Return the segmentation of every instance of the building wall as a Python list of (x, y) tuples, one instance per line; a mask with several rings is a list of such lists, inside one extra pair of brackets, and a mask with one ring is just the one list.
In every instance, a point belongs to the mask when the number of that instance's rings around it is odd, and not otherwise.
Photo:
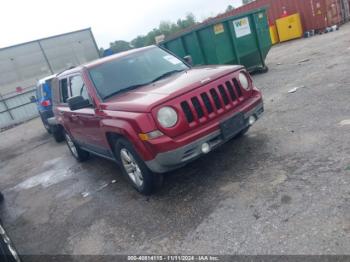
[[(99, 58), (99, 52), (90, 28), (78, 31), (56, 36), (0, 49), (0, 128), (6, 127), (38, 116), (38, 112), (36, 108), (36, 104), (30, 102), (30, 97), (35, 95), (35, 88), (36, 82), (40, 79), (53, 74), (58, 73), (72, 66), (79, 65)], [(15, 90), (20, 87), (17, 91)]]
[(90, 29), (83, 30), (56, 36), (5, 48), (0, 49), (0, 94), (5, 95), (15, 91), (17, 86), (25, 89), (33, 87), (39, 79), (59, 72), (67, 68), (87, 62), (98, 58), (99, 54), (92, 34)]

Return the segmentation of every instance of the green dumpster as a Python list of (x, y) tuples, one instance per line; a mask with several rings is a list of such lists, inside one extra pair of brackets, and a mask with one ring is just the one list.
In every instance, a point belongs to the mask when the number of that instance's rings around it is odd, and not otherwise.
[(265, 59), (272, 45), (270, 37), (266, 8), (261, 8), (246, 13), (228, 17), (221, 19), (216, 19), (209, 22), (200, 24), (191, 29), (174, 36), (169, 37), (164, 41), (159, 44), (180, 57), (191, 56), (194, 65), (223, 64), (240, 64), (245, 66), (249, 71), (266, 70)]

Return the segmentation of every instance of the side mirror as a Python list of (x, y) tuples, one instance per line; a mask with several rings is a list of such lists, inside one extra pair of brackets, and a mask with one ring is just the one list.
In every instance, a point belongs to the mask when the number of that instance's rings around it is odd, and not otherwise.
[(31, 96), (30, 99), (31, 104), (32, 103), (36, 103), (37, 101), (36, 97), (35, 96)]
[(87, 99), (85, 99), (81, 96), (76, 96), (69, 98), (67, 101), (69, 107), (72, 111), (84, 108), (91, 106), (91, 104), (89, 100)]
[(193, 60), (191, 56), (189, 55), (188, 55), (184, 57), (185, 62), (190, 65), (193, 66)]

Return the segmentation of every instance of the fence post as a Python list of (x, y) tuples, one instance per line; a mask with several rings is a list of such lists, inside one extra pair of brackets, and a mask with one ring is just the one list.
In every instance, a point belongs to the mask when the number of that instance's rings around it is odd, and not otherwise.
[(46, 62), (48, 66), (51, 73), (52, 74), (54, 74), (53, 68), (52, 68), (47, 56), (41, 44), (40, 40), (37, 41), (37, 42), (41, 51)]

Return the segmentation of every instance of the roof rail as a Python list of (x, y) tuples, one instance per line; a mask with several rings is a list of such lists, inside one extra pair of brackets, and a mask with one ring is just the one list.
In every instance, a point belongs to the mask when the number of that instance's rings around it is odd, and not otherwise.
[(58, 73), (57, 73), (56, 77), (68, 70), (72, 70), (70, 69), (76, 68), (76, 66), (70, 66), (70, 67), (65, 69), (62, 71)]

